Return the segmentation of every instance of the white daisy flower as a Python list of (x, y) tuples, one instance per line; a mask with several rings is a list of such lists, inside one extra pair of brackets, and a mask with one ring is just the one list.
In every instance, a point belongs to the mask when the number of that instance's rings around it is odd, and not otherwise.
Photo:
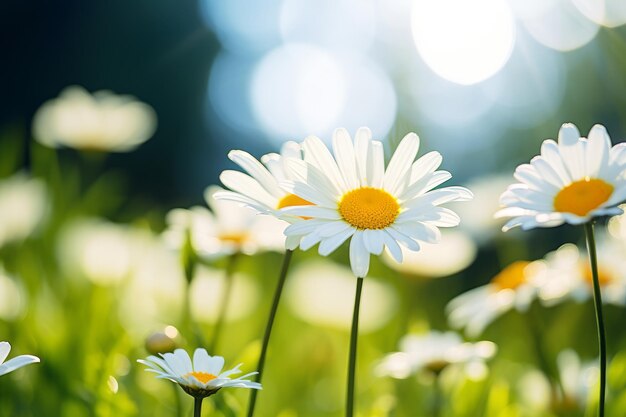
[(22, 240), (35, 232), (44, 219), (49, 205), (47, 191), (45, 185), (41, 180), (30, 178), (24, 174), (19, 173), (0, 181), (0, 247), (8, 243)]
[[(288, 141), (282, 147), (280, 155), (275, 153), (266, 154), (261, 159), (262, 163), (246, 152), (241, 150), (234, 150), (229, 153), (229, 158), (247, 172), (245, 173), (232, 170), (225, 170), (220, 176), (221, 182), (232, 191), (218, 192), (214, 198), (234, 201), (263, 214), (268, 214), (289, 222), (301, 220), (296, 216), (285, 215), (281, 209), (292, 206), (311, 205), (312, 203), (294, 194), (287, 191), (281, 186), (281, 182), (293, 179), (293, 174), (286, 168), (286, 159), (302, 160), (302, 154), (300, 145), (292, 141)], [(288, 238), (285, 243), (286, 248), (292, 250), (298, 246), (298, 238)]]
[(117, 95), (109, 91), (99, 91), (91, 94), (80, 86), (71, 86), (63, 90), (59, 97), (43, 104), (35, 114), (33, 122), (33, 132), (35, 139), (44, 145), (51, 147), (65, 146), (83, 150), (107, 152), (126, 152), (132, 150), (150, 138), (156, 129), (156, 116), (154, 110), (148, 105), (130, 96)]
[(21, 355), (13, 358), (5, 362), (6, 359), (11, 349), (11, 345), (8, 342), (4, 341), (0, 343), (0, 376), (7, 374), (15, 370), (27, 365), (40, 362), (40, 360), (38, 357), (30, 355)]
[[(546, 255), (542, 261), (537, 261), (538, 265), (534, 282), (538, 289), (538, 297), (545, 305), (552, 306), (568, 300), (583, 302), (593, 298), (593, 285), (591, 271), (588, 264), (585, 260), (586, 256), (583, 250), (572, 244), (565, 244), (557, 250)], [(626, 262), (623, 256), (623, 247), (616, 242), (602, 234), (598, 240), (599, 272), (599, 282), (601, 287), (603, 303), (621, 306), (626, 306)]]
[(524, 230), (540, 227), (552, 227), (565, 223), (582, 224), (597, 216), (621, 214), (622, 210), (616, 206), (626, 198), (626, 144), (621, 143), (613, 147), (607, 132), (603, 126), (595, 124), (589, 133), (588, 139), (581, 137), (577, 128), (572, 124), (567, 123), (562, 126), (559, 132), (558, 143), (550, 139), (544, 141), (541, 148), (541, 155), (534, 157), (529, 164), (520, 165), (515, 172), (515, 177), (520, 183), (511, 185), (503, 194), (500, 201), (505, 208), (496, 213), (497, 217), (513, 217), (503, 227), (504, 232), (518, 225)]
[(239, 369), (242, 364), (223, 372), (224, 358), (220, 356), (210, 356), (205, 349), (199, 348), (194, 351), (193, 361), (185, 350), (177, 349), (172, 353), (160, 354), (160, 357), (150, 356), (145, 360), (137, 361), (149, 367), (147, 371), (156, 373), (158, 378), (168, 379), (180, 385), (183, 390), (190, 395), (197, 398), (203, 398), (214, 394), (222, 388), (228, 387), (258, 389), (262, 389), (262, 384), (244, 379), (257, 374), (257, 372), (249, 373), (238, 378), (231, 378), (230, 376), (241, 372)]
[(467, 335), (475, 337), (482, 333), (487, 326), (497, 318), (510, 310), (515, 309), (521, 312), (525, 312), (536, 296), (537, 290), (533, 282), (535, 274), (535, 264), (524, 261), (517, 261), (506, 267), (487, 284), (468, 291), (458, 296), (449, 302), (446, 308), (450, 324), (456, 328), (464, 328)]
[(493, 342), (483, 341), (472, 343), (464, 342), (459, 334), (452, 332), (445, 332), (432, 331), (422, 335), (405, 335), (400, 342), (400, 351), (388, 355), (377, 365), (375, 372), (381, 376), (389, 376), (400, 379), (404, 379), (414, 374), (424, 371), (428, 371), (434, 374), (438, 374), (450, 365), (462, 365), (470, 372), (478, 366), (484, 365), (484, 361), (493, 357), (497, 351), (497, 347)]
[(164, 233), (164, 237), (168, 245), (179, 250), (184, 244), (188, 234), (195, 253), (206, 259), (212, 259), (236, 253), (242, 253), (251, 255), (263, 250), (281, 251), (285, 248), (285, 238), (283, 232), (288, 223), (269, 216), (261, 216), (233, 201), (215, 199), (216, 194), (226, 192), (220, 187), (212, 186), (207, 188), (204, 195), (210, 211), (206, 207), (197, 206), (190, 209), (175, 209), (169, 212), (166, 220), (169, 226)]
[(288, 207), (282, 211), (306, 219), (290, 225), (285, 231), (286, 236), (301, 236), (300, 248), (306, 250), (319, 243), (319, 253), (326, 257), (350, 237), (350, 259), (353, 272), (358, 277), (367, 276), (370, 254), (381, 255), (385, 246), (396, 261), (401, 262), (403, 257), (400, 244), (415, 252), (420, 249), (419, 241), (433, 243), (440, 240), (439, 227), (450, 227), (458, 225), (460, 220), (456, 213), (439, 205), (447, 202), (472, 199), (472, 193), (464, 187), (449, 187), (431, 191), (435, 187), (452, 178), (449, 172), (436, 170), (443, 160), (439, 152), (431, 152), (414, 161), (419, 147), (419, 137), (413, 133), (406, 135), (398, 146), (385, 170), (383, 143), (371, 140), (371, 131), (364, 127), (357, 131), (354, 144), (346, 129), (337, 129), (333, 136), (334, 157), (319, 138), (312, 136), (303, 141), (306, 162), (288, 158), (287, 164), (295, 180), (281, 182), (291, 193), (316, 204), (312, 206)]

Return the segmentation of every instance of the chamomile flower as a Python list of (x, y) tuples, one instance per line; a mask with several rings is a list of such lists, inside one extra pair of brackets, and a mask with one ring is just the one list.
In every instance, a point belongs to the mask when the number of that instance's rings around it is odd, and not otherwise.
[(438, 152), (431, 152), (414, 161), (421, 141), (415, 133), (407, 134), (400, 143), (386, 168), (382, 143), (372, 140), (370, 129), (362, 128), (357, 131), (354, 143), (345, 129), (337, 129), (333, 136), (334, 157), (319, 138), (312, 136), (305, 139), (303, 145), (306, 162), (293, 159), (286, 160), (295, 180), (281, 182), (289, 191), (315, 205), (284, 208), (284, 212), (306, 219), (289, 226), (285, 231), (286, 236), (300, 236), (300, 249), (306, 250), (319, 243), (319, 254), (327, 256), (350, 238), (350, 259), (353, 272), (358, 277), (367, 276), (370, 254), (380, 255), (386, 246), (395, 261), (401, 262), (403, 257), (400, 244), (415, 252), (420, 249), (419, 241), (431, 243), (440, 241), (440, 227), (450, 227), (458, 225), (460, 220), (456, 213), (439, 205), (453, 201), (468, 200), (472, 198), (471, 192), (464, 187), (449, 187), (431, 191), (451, 177), (450, 173), (437, 170), (443, 159)]
[(21, 355), (13, 358), (5, 362), (6, 359), (11, 349), (11, 345), (8, 342), (4, 341), (0, 343), (0, 376), (7, 374), (15, 370), (27, 365), (40, 362), (40, 360), (38, 357), (30, 355)]
[(437, 375), (450, 365), (460, 365), (466, 368), (471, 374), (472, 368), (481, 367), (485, 361), (493, 357), (497, 351), (497, 347), (494, 343), (487, 341), (482, 341), (474, 343), (464, 342), (459, 334), (452, 332), (444, 332), (432, 331), (422, 335), (405, 335), (400, 342), (400, 351), (388, 355), (376, 366), (376, 373), (382, 376), (390, 376), (394, 378), (403, 379), (418, 372), (427, 371)]
[(513, 217), (503, 227), (504, 231), (519, 226), (524, 230), (540, 227), (553, 227), (564, 223), (582, 224), (597, 216), (621, 214), (623, 210), (616, 206), (626, 198), (626, 144), (621, 144), (611, 147), (611, 141), (604, 127), (600, 125), (593, 126), (587, 138), (580, 137), (578, 129), (572, 124), (566, 123), (559, 130), (558, 143), (550, 139), (544, 141), (541, 148), (541, 154), (533, 158), (529, 164), (520, 165), (515, 172), (515, 177), (520, 183), (511, 185), (503, 194), (500, 201), (504, 208), (495, 215), (499, 217)]
[(515, 309), (521, 312), (525, 312), (536, 297), (537, 289), (533, 282), (535, 273), (535, 264), (523, 261), (517, 261), (506, 267), (487, 284), (473, 289), (456, 297), (447, 304), (448, 319), (451, 325), (456, 328), (464, 328), (468, 336), (475, 337), (482, 333), (487, 326), (497, 318), (510, 310)]
[[(292, 141), (288, 141), (283, 146), (280, 154), (270, 153), (263, 156), (260, 162), (247, 152), (240, 150), (234, 150), (229, 153), (229, 158), (247, 172), (245, 173), (233, 170), (225, 170), (220, 176), (221, 182), (232, 191), (218, 192), (214, 198), (234, 201), (263, 214), (268, 214), (286, 221), (294, 221), (301, 220), (296, 216), (290, 216), (280, 211), (286, 207), (314, 204), (288, 191), (281, 186), (281, 182), (293, 179), (291, 171), (287, 169), (286, 164), (287, 159), (302, 160), (302, 153), (300, 145)], [(285, 243), (286, 249), (295, 249), (298, 245), (298, 238), (288, 238)]]
[(230, 370), (224, 371), (224, 358), (220, 356), (210, 356), (204, 348), (197, 348), (193, 355), (193, 360), (185, 350), (177, 349), (172, 353), (160, 354), (160, 357), (150, 356), (145, 360), (137, 360), (148, 367), (147, 371), (156, 373), (158, 378), (164, 378), (176, 383), (187, 393), (196, 398), (203, 398), (214, 394), (222, 388), (228, 387), (258, 389), (262, 388), (260, 383), (247, 380), (246, 378), (257, 374), (257, 372), (249, 373), (238, 378), (231, 378), (231, 375), (240, 373), (240, 364)]
[(283, 231), (287, 224), (281, 220), (268, 216), (261, 216), (235, 202), (215, 199), (215, 195), (224, 191), (221, 187), (211, 186), (205, 190), (205, 199), (210, 210), (204, 207), (198, 206), (188, 209), (173, 209), (167, 216), (168, 227), (164, 233), (164, 237), (168, 246), (179, 249), (184, 245), (188, 232), (193, 251), (208, 260), (236, 253), (244, 253), (249, 255), (266, 250), (281, 251), (284, 247), (284, 239)]

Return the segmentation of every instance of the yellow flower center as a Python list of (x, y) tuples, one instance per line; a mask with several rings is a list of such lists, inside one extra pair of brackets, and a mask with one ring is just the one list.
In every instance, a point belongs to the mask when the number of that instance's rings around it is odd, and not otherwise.
[(239, 246), (243, 245), (247, 238), (246, 234), (240, 233), (223, 233), (218, 235), (218, 237), (221, 241)]
[(490, 281), (498, 290), (503, 290), (507, 289), (511, 290), (515, 290), (526, 282), (525, 268), (531, 263), (527, 261), (516, 261), (505, 268)]
[(358, 229), (384, 229), (393, 223), (396, 219), (400, 211), (400, 206), (397, 199), (384, 190), (370, 187), (362, 187), (348, 192), (343, 195), (338, 205), (338, 209), (343, 219)]
[(572, 213), (582, 217), (598, 207), (609, 199), (613, 192), (614, 188), (613, 186), (600, 179), (587, 177), (587, 178), (571, 183), (559, 191), (554, 199), (554, 209), (559, 212)]
[(312, 205), (314, 204), (294, 194), (287, 194), (278, 201), (277, 209), (281, 209), (286, 207), (297, 206)]
[(202, 383), (205, 384), (217, 378), (217, 376), (209, 373), (203, 372), (199, 372), (195, 371), (186, 374), (185, 377), (189, 377), (192, 376)]

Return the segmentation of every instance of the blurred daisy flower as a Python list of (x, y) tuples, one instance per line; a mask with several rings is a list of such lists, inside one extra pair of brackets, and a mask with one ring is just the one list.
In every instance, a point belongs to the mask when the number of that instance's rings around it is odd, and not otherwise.
[(51, 147), (65, 146), (82, 150), (106, 152), (126, 152), (132, 150), (152, 136), (156, 128), (156, 116), (154, 110), (148, 105), (130, 96), (115, 94), (109, 91), (99, 91), (91, 94), (80, 86), (71, 86), (63, 90), (58, 97), (43, 104), (36, 112), (33, 122), (33, 132), (35, 139), (44, 145)]
[(42, 181), (30, 178), (23, 174), (17, 174), (6, 179), (0, 180), (0, 247), (7, 243), (21, 240), (31, 235), (42, 221), (46, 213), (48, 203), (45, 185)]
[[(279, 183), (293, 179), (292, 173), (286, 168), (286, 159), (303, 160), (300, 145), (292, 141), (288, 141), (283, 146), (280, 154), (272, 153), (264, 155), (261, 159), (262, 163), (246, 152), (241, 150), (233, 150), (228, 155), (230, 159), (244, 169), (247, 173), (231, 170), (225, 170), (220, 176), (221, 182), (232, 191), (224, 191), (216, 194), (214, 198), (233, 201), (253, 209), (259, 213), (272, 215), (277, 218), (288, 221), (301, 220), (296, 216), (290, 216), (283, 213), (281, 209), (292, 206), (309, 205), (313, 203), (287, 191)], [(291, 250), (298, 246), (298, 238), (286, 238), (285, 247)]]
[(561, 397), (553, 400), (552, 406), (553, 410), (560, 413), (583, 409), (588, 401), (592, 390), (599, 382), (600, 373), (597, 364), (597, 359), (592, 361), (583, 362), (575, 351), (568, 349), (559, 353), (557, 357), (557, 366), (560, 379), (562, 382), (563, 392)]
[(179, 249), (184, 245), (185, 239), (189, 237), (194, 252), (205, 259), (212, 259), (237, 253), (252, 255), (260, 251), (284, 251), (284, 239), (283, 231), (286, 225), (283, 221), (267, 216), (260, 216), (239, 204), (226, 200), (216, 200), (215, 195), (225, 190), (217, 186), (210, 186), (205, 191), (204, 197), (210, 210), (204, 207), (198, 206), (188, 209), (175, 209), (169, 212), (166, 220), (169, 226), (163, 234), (168, 246)]
[(403, 254), (403, 262), (398, 262), (390, 255), (388, 251), (384, 251), (382, 259), (389, 267), (397, 271), (416, 277), (428, 277), (435, 278), (449, 276), (459, 272), (466, 268), (474, 261), (477, 251), (476, 244), (462, 231), (444, 231), (440, 242), (436, 244), (432, 243), (420, 243), (420, 250), (416, 252), (401, 246)]
[(15, 370), (27, 365), (40, 362), (40, 360), (38, 357), (30, 355), (21, 355), (13, 358), (5, 362), (11, 349), (11, 345), (8, 342), (4, 341), (0, 343), (0, 376), (7, 374)]
[[(324, 260), (318, 260), (302, 264), (293, 271), (286, 289), (286, 302), (296, 317), (304, 321), (315, 325), (329, 327), (344, 330), (350, 330), (350, 319), (353, 307), (345, 301), (354, 295), (354, 278), (349, 268)], [(375, 277), (371, 277), (364, 285), (363, 305), (367, 307), (361, 311), (359, 333), (370, 333), (380, 329), (391, 320), (397, 309), (398, 299), (392, 287)]]
[(72, 276), (82, 276), (99, 285), (111, 285), (121, 282), (132, 274), (137, 258), (137, 232), (129, 227), (109, 222), (102, 219), (91, 218), (76, 220), (65, 226), (61, 231), (57, 248), (59, 261), (65, 272)]
[(431, 152), (414, 161), (420, 144), (418, 136), (413, 133), (406, 135), (398, 146), (386, 168), (382, 143), (372, 140), (370, 129), (362, 128), (357, 131), (354, 143), (346, 129), (337, 129), (333, 135), (334, 157), (321, 140), (313, 136), (306, 138), (303, 144), (306, 162), (288, 158), (287, 163), (296, 180), (282, 182), (291, 193), (315, 204), (310, 206), (288, 207), (284, 212), (306, 219), (289, 226), (285, 231), (286, 236), (300, 236), (300, 249), (307, 250), (319, 243), (319, 253), (324, 256), (328, 255), (350, 238), (350, 260), (354, 276), (363, 277), (368, 274), (370, 254), (381, 255), (385, 246), (397, 263), (404, 259), (400, 244), (414, 251), (420, 250), (420, 242), (437, 243), (440, 239), (440, 227), (450, 227), (458, 225), (460, 220), (456, 213), (439, 205), (449, 202), (472, 199), (472, 193), (464, 187), (449, 187), (430, 191), (452, 177), (449, 172), (437, 170), (443, 159), (438, 152)]
[(558, 143), (550, 139), (544, 141), (541, 148), (541, 155), (534, 157), (529, 164), (520, 165), (516, 170), (514, 176), (520, 183), (511, 185), (501, 197), (501, 204), (505, 207), (497, 213), (497, 217), (513, 217), (503, 227), (504, 232), (518, 225), (524, 230), (540, 227), (558, 226), (564, 223), (582, 224), (597, 216), (621, 214), (623, 210), (616, 206), (626, 198), (626, 180), (624, 173), (626, 166), (626, 144), (621, 144), (611, 147), (611, 141), (604, 127), (600, 125), (593, 126), (587, 138), (580, 137), (578, 129), (572, 124), (566, 123), (559, 130)]
[(261, 384), (244, 379), (258, 373), (256, 372), (249, 373), (238, 378), (231, 378), (230, 376), (241, 372), (239, 368), (241, 364), (230, 370), (223, 371), (224, 363), (224, 358), (220, 356), (210, 356), (204, 348), (197, 348), (193, 355), (193, 361), (185, 350), (177, 349), (172, 353), (167, 353), (156, 356), (150, 356), (145, 360), (137, 360), (148, 367), (147, 371), (157, 374), (157, 378), (164, 378), (176, 383), (187, 393), (196, 398), (203, 398), (214, 394), (222, 388), (231, 387), (239, 388), (262, 389)]
[[(593, 284), (591, 271), (585, 260), (585, 253), (574, 244), (565, 244), (557, 250), (546, 255), (543, 260), (537, 262), (536, 274), (534, 282), (538, 289), (538, 297), (546, 305), (551, 306), (567, 300), (582, 302), (591, 299), (593, 295)], [(619, 243), (608, 237), (603, 235), (598, 239), (599, 269), (599, 281), (603, 295), (602, 300), (604, 304), (612, 304), (620, 306), (626, 306), (626, 261), (623, 255), (623, 248)]]
[(506, 267), (486, 285), (467, 291), (450, 301), (446, 308), (450, 324), (456, 328), (464, 328), (469, 337), (474, 337), (482, 333), (487, 326), (497, 318), (512, 309), (522, 312), (526, 311), (536, 296), (537, 290), (534, 281), (536, 264), (524, 261), (517, 261)]
[(482, 341), (474, 343), (464, 342), (459, 334), (452, 332), (445, 332), (431, 331), (422, 335), (405, 335), (400, 342), (400, 351), (387, 355), (376, 367), (375, 372), (381, 376), (390, 376), (394, 378), (403, 379), (417, 373), (427, 371), (433, 374), (437, 375), (449, 366), (464, 366), (468, 375), (476, 374), (476, 367), (484, 368), (484, 362), (494, 356), (497, 351), (497, 347), (494, 343), (487, 341)]

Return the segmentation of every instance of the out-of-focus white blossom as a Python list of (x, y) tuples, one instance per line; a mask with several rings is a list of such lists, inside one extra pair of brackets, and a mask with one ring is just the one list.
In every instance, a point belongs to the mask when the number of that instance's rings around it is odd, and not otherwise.
[(400, 351), (388, 355), (376, 366), (376, 373), (382, 376), (390, 376), (394, 378), (403, 379), (420, 372), (427, 371), (438, 374), (450, 365), (461, 365), (466, 369), (466, 373), (470, 376), (475, 373), (476, 365), (481, 366), (487, 360), (493, 357), (497, 351), (497, 347), (494, 343), (487, 341), (482, 341), (474, 343), (464, 342), (459, 334), (452, 332), (445, 332), (431, 331), (425, 334), (419, 335), (410, 334), (403, 337), (400, 342)]
[(211, 259), (236, 253), (254, 254), (260, 251), (284, 251), (285, 243), (285, 237), (283, 232), (288, 223), (270, 216), (259, 215), (250, 209), (230, 200), (215, 200), (214, 194), (225, 190), (216, 186), (209, 186), (205, 192), (205, 199), (210, 209), (198, 206), (188, 209), (175, 209), (169, 212), (167, 216), (168, 229), (164, 232), (164, 237), (168, 245), (179, 250), (184, 244), (188, 233), (193, 250), (200, 256), (207, 259)]
[(106, 90), (91, 94), (80, 86), (71, 86), (64, 89), (57, 98), (48, 101), (39, 108), (34, 117), (33, 124), (33, 133), (36, 140), (49, 147), (65, 146), (83, 150), (109, 152), (126, 152), (132, 150), (150, 138), (156, 129), (156, 114), (150, 106), (130, 96), (118, 95)]
[[(198, 268), (190, 289), (191, 312), (196, 320), (211, 323), (215, 323), (218, 319), (223, 303), (228, 303), (224, 318), (227, 322), (243, 318), (251, 314), (256, 308), (258, 304), (258, 287), (250, 276), (240, 273), (236, 273), (227, 278), (224, 271), (201, 267)], [(231, 300), (225, 300), (225, 293), (226, 279), (232, 279)]]
[(83, 219), (72, 222), (62, 230), (59, 242), (59, 261), (67, 273), (73, 275), (77, 274), (86, 278), (95, 283), (102, 285), (117, 283), (130, 276), (132, 272), (137, 250), (135, 242), (137, 232), (128, 227), (112, 223), (99, 219)]
[[(349, 330), (351, 325), (351, 319), (354, 305), (350, 300), (354, 299), (355, 289), (355, 278), (348, 268), (325, 261), (314, 261), (300, 265), (291, 272), (287, 285), (285, 297), (287, 304), (298, 318), (304, 321), (318, 325), (322, 325), (340, 329)], [(397, 307), (397, 299), (391, 287), (374, 278), (369, 277), (364, 282), (361, 305), (361, 313), (359, 323), (359, 331), (365, 333), (374, 331), (385, 325), (392, 317)]]
[(451, 300), (447, 306), (448, 318), (451, 325), (457, 328), (464, 328), (467, 334), (471, 336), (477, 336), (492, 322), (501, 315), (513, 309), (523, 312), (527, 310), (537, 294), (537, 288), (533, 282), (535, 274), (535, 264), (523, 261), (517, 261), (506, 267), (487, 284), (468, 291)]
[(47, 197), (47, 192), (44, 183), (37, 179), (30, 178), (23, 174), (17, 174), (9, 178), (0, 180), (0, 247), (9, 242), (17, 241), (25, 238), (32, 234), (45, 216), (48, 202)]
[(0, 319), (8, 321), (14, 320), (20, 316), (24, 310), (25, 306), (25, 299), (23, 290), (16, 280), (4, 271), (3, 267), (0, 264)]

